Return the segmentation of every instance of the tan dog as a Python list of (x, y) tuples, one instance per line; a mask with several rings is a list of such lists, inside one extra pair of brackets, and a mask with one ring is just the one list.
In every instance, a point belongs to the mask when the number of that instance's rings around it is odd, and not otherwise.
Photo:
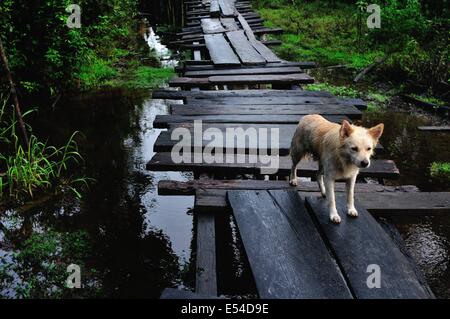
[(360, 168), (364, 168), (370, 166), (370, 159), (373, 154), (373, 150), (383, 132), (384, 124), (379, 124), (369, 129), (349, 124), (345, 119), (341, 125), (333, 123), (328, 121), (320, 115), (307, 115), (301, 119), (292, 140), (290, 151), (290, 155), (292, 159), (292, 167), (290, 177), (290, 185), (297, 185), (297, 166), (301, 159), (310, 154), (319, 161), (319, 167), (317, 179), (322, 196), (327, 197), (330, 216), (330, 220), (335, 223), (340, 223), (341, 219), (337, 212), (335, 200), (334, 187), (335, 180), (342, 179), (346, 180), (347, 200), (348, 215), (357, 217), (358, 213), (354, 205), (354, 188), (356, 179)]

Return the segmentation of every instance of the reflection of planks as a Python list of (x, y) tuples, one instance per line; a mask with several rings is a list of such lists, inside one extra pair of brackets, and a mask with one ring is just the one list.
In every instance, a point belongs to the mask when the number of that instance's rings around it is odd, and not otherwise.
[[(207, 163), (203, 161), (202, 153), (192, 153), (189, 155), (185, 154), (184, 162), (179, 163), (179, 158), (174, 158), (170, 151), (166, 153), (157, 153), (147, 164), (147, 169), (154, 171), (198, 171), (228, 175), (243, 174), (269, 175), (282, 176), (288, 176), (291, 168), (291, 160), (289, 156), (270, 156), (255, 158), (250, 155), (230, 155), (224, 154), (220, 155), (216, 154), (214, 163)], [(398, 178), (399, 172), (393, 161), (389, 160), (372, 160), (370, 168), (361, 169), (359, 176), (364, 177), (384, 178), (391, 179)], [(299, 164), (297, 172), (299, 176), (316, 177), (318, 167), (316, 162), (310, 161), (303, 161)], [(199, 158), (202, 162), (197, 162)]]

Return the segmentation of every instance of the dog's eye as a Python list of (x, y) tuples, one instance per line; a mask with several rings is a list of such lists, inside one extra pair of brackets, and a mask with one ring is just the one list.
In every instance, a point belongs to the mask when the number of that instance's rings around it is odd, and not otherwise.
[(351, 147), (351, 150), (357, 152), (358, 151), (358, 147)]
[(368, 146), (367, 151), (369, 151), (373, 148), (369, 147)]

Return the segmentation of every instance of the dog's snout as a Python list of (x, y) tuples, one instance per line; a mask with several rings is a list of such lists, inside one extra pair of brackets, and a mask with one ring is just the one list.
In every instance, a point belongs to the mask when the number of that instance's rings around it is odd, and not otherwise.
[(370, 164), (369, 163), (367, 160), (363, 160), (362, 162), (361, 160), (361, 167), (365, 168), (366, 167)]

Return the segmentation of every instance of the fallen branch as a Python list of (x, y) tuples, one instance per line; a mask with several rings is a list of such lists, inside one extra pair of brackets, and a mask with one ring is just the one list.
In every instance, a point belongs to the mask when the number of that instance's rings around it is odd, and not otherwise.
[(383, 58), (379, 59), (365, 68), (354, 78), (353, 82), (357, 83), (358, 82), (370, 71), (377, 66), (385, 62), (389, 56), (390, 55), (385, 55)]

